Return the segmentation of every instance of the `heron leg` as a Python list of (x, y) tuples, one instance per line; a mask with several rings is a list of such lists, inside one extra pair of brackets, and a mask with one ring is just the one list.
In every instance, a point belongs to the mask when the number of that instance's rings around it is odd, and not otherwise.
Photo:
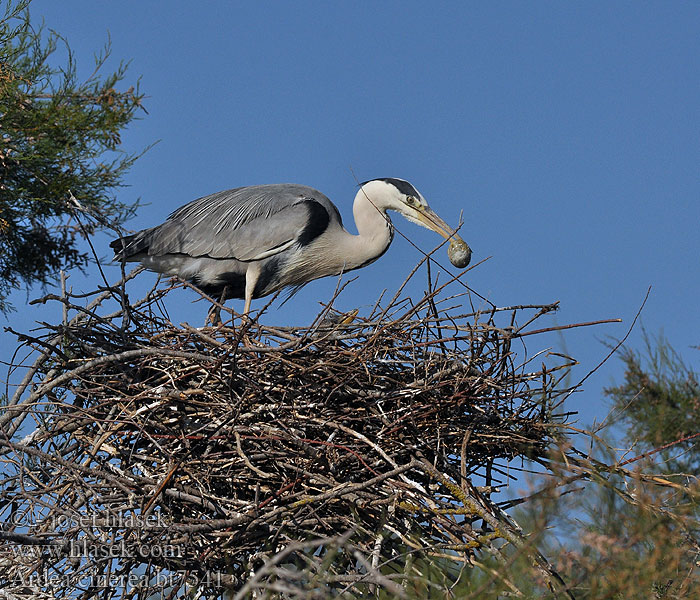
[(217, 305), (212, 305), (208, 312), (207, 317), (205, 321), (205, 326), (210, 326), (215, 327), (221, 323), (220, 313), (220, 309)]
[(246, 281), (244, 293), (244, 306), (241, 323), (244, 328), (244, 332), (242, 338), (242, 342), (248, 347), (256, 346), (248, 334), (252, 320), (249, 315), (251, 304), (253, 298), (254, 292), (260, 273), (260, 268), (259, 263), (252, 262), (248, 267), (246, 274)]
[(209, 311), (207, 318), (205, 322), (205, 326), (211, 323), (212, 326), (219, 326), (222, 322), (220, 314), (221, 312), (221, 307), (228, 297), (229, 287), (225, 285), (219, 299), (219, 305), (213, 304)]
[(257, 262), (252, 262), (248, 267), (246, 274), (246, 279), (244, 295), (245, 300), (243, 312), (244, 317), (248, 317), (255, 289), (261, 270), (260, 264)]

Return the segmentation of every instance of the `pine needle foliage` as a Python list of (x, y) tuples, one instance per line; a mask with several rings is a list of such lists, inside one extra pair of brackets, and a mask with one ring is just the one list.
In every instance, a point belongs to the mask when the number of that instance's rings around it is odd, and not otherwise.
[(621, 357), (625, 365), (624, 383), (606, 389), (605, 393), (613, 402), (614, 411), (618, 416), (618, 421), (624, 426), (628, 442), (640, 444), (643, 449), (654, 449), (673, 443), (668, 449), (661, 449), (661, 456), (673, 471), (695, 473), (700, 467), (699, 438), (696, 434), (700, 431), (700, 381), (696, 373), (662, 335), (654, 337), (645, 332), (643, 352), (624, 348)]
[(121, 224), (135, 209), (117, 199), (116, 192), (123, 184), (123, 176), (139, 155), (125, 152), (121, 146), (121, 134), (142, 108), (143, 95), (136, 86), (120, 92), (115, 87), (125, 78), (128, 64), (121, 62), (113, 73), (104, 73), (110, 53), (109, 41), (95, 59), (94, 71), (84, 81), (79, 79), (75, 57), (65, 39), (56, 32), (32, 25), (28, 1), (5, 0), (0, 6), (0, 311), (7, 313), (12, 308), (7, 299), (9, 293), (24, 286), (44, 285), (53, 281), (61, 269), (84, 266), (89, 256), (79, 245), (80, 237), (102, 227), (98, 221), (82, 227), (76, 220), (70, 200), (72, 194), (83, 205), (101, 214), (104, 220)]

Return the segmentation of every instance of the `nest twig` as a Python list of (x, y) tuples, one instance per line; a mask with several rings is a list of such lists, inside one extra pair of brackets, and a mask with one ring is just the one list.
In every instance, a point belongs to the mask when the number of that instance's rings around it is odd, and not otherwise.
[[(397, 296), (365, 317), (332, 318), (328, 308), (307, 328), (276, 327), (238, 318), (216, 329), (173, 325), (160, 308), (167, 290), (156, 290), (130, 305), (123, 285), (77, 297), (68, 292), (43, 299), (60, 301), (74, 316), (33, 335), (17, 334), (40, 353), (0, 420), (5, 432), (0, 441), (5, 467), (0, 496), (6, 524), (0, 535), (31, 552), (2, 556), (1, 584), (19, 597), (58, 593), (42, 574), (60, 573), (60, 595), (85, 598), (110, 577), (120, 578), (124, 590), (103, 596), (146, 598), (165, 589), (175, 598), (195, 579), (200, 590), (247, 592), (272, 565), (295, 562), (300, 570), (314, 563), (328, 590), (402, 588), (378, 566), (405, 562), (410, 553), (421, 552), (465, 565), (479, 552), (499, 557), (499, 543), (512, 543), (530, 554), (554, 589), (565, 587), (543, 557), (523, 541), (516, 526), (491, 496), (508, 475), (499, 467), (516, 458), (544, 456), (563, 420), (555, 414), (558, 399), (567, 391), (560, 382), (574, 361), (559, 355), (540, 364), (515, 353), (511, 344), (529, 332), (532, 322), (556, 308), (556, 304), (463, 311), (463, 294), (449, 295), (446, 286), (431, 290), (416, 304)], [(119, 307), (110, 314), (107, 300), (117, 297)]]

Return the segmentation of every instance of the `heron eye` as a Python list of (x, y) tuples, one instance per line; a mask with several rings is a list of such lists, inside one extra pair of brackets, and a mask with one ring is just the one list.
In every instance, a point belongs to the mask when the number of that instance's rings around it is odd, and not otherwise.
[(418, 206), (418, 202), (416, 198), (413, 196), (407, 196), (406, 201), (406, 203), (410, 206), (414, 207)]

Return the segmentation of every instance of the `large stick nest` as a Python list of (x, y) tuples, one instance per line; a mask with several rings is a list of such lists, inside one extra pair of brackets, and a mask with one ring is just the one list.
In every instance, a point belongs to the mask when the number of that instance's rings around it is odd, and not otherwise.
[[(549, 365), (529, 360), (521, 338), (535, 332), (530, 323), (557, 306), (545, 305), (473, 310), (469, 292), (447, 293), (458, 283), (427, 292), (418, 303), (396, 297), (365, 316), (343, 318), (325, 309), (308, 328), (274, 327), (237, 318), (217, 328), (172, 325), (160, 307), (167, 290), (156, 291), (129, 306), (123, 286), (95, 295), (87, 309), (68, 293), (56, 298), (76, 317), (19, 339), (37, 349), (39, 356), (2, 419), (8, 435), (3, 442), (7, 476), (2, 486), (6, 538), (39, 550), (4, 562), (7, 585), (45, 569), (62, 575), (60, 592), (41, 581), (31, 588), (35, 598), (39, 592), (78, 597), (90, 590), (63, 585), (67, 575), (93, 578), (140, 574), (133, 596), (145, 598), (158, 589), (175, 590), (195, 577), (203, 590), (247, 590), (255, 567), (291, 543), (301, 544), (284, 559), (310, 565), (331, 548), (348, 556), (323, 567), (336, 578), (326, 580), (326, 591), (363, 582), (391, 586), (374, 567), (418, 549), (453, 561), (467, 561), (474, 552), (496, 552), (498, 538), (513, 542), (509, 520), (490, 496), (507, 475), (503, 469), (513, 458), (543, 456), (558, 429), (553, 410), (564, 391), (557, 384), (572, 362), (565, 358)], [(122, 307), (110, 313), (106, 306), (116, 297)], [(165, 571), (180, 578), (152, 579)]]

